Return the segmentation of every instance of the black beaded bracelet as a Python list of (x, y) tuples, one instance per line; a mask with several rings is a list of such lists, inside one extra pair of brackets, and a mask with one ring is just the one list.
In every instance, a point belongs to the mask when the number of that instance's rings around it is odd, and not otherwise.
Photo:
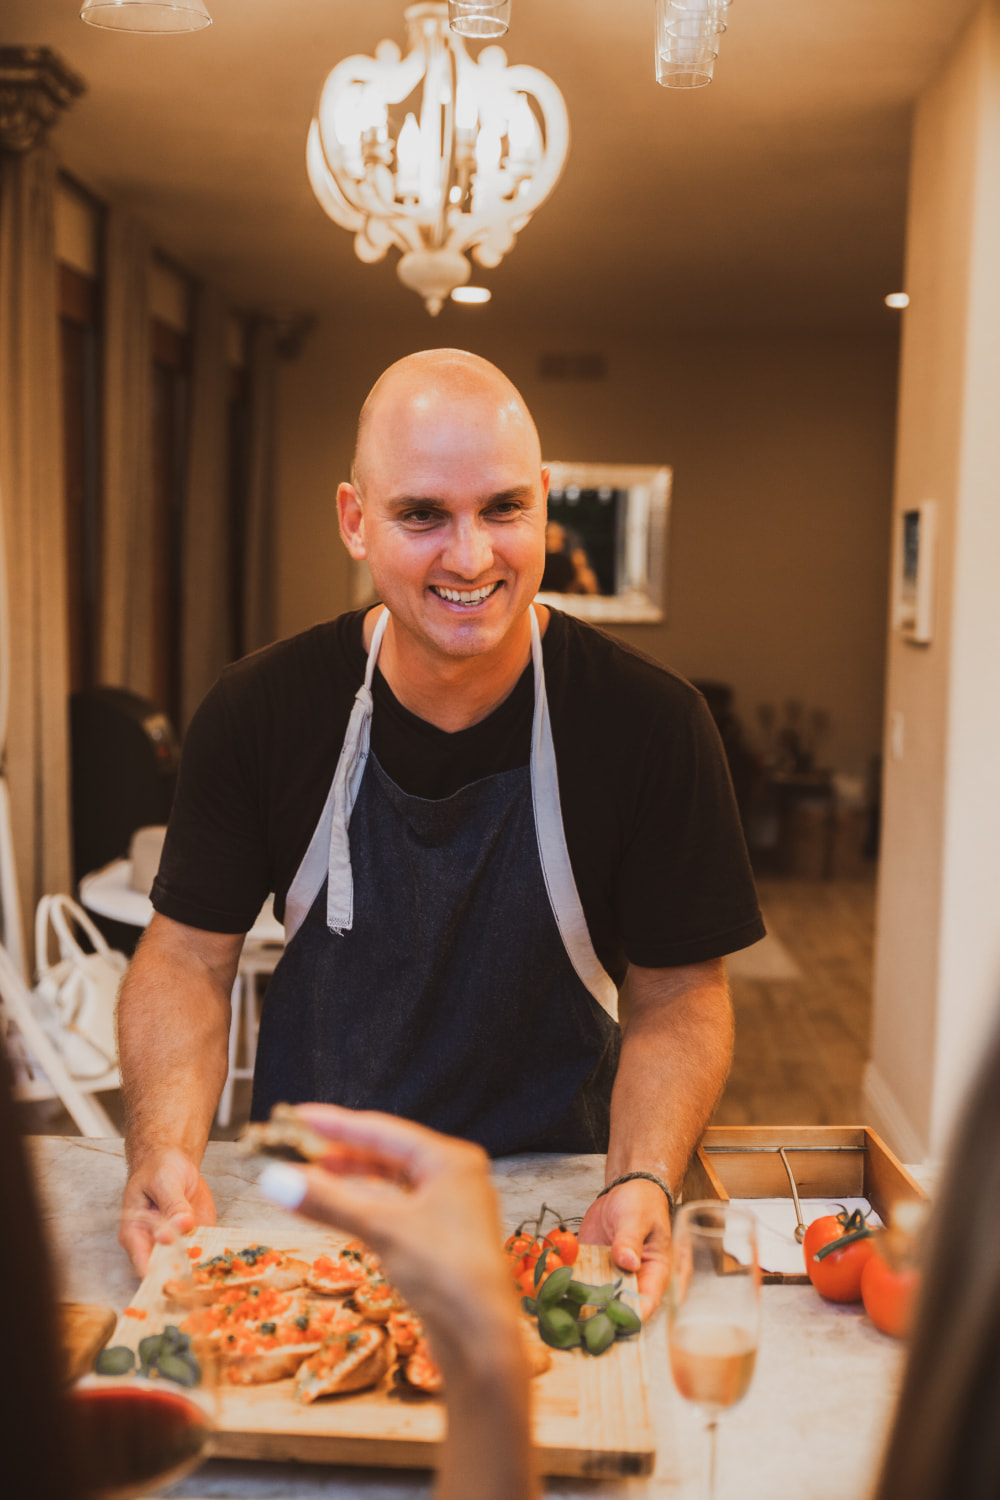
[(663, 1192), (667, 1198), (672, 1218), (676, 1210), (676, 1200), (667, 1182), (661, 1177), (651, 1172), (645, 1171), (632, 1171), (618, 1177), (606, 1186), (595, 1196), (599, 1199), (618, 1186), (631, 1180), (640, 1179), (648, 1180), (656, 1184)]

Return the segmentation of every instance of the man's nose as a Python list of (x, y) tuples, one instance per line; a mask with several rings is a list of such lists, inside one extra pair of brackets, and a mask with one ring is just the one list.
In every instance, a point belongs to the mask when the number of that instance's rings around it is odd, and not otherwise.
[(456, 523), (450, 532), (446, 551), (442, 561), (449, 570), (465, 579), (475, 579), (492, 566), (493, 556), (492, 540), (487, 526), (477, 520)]

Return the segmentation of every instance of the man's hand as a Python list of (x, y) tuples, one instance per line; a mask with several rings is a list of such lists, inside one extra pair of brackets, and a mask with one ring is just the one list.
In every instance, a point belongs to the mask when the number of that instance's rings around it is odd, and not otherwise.
[(195, 1165), (178, 1150), (168, 1150), (148, 1156), (132, 1171), (124, 1191), (118, 1241), (128, 1253), (138, 1273), (144, 1276), (155, 1243), (168, 1243), (197, 1225), (215, 1224), (215, 1209), (210, 1190)]
[(579, 1234), (580, 1242), (611, 1245), (613, 1263), (624, 1272), (636, 1273), (640, 1300), (640, 1315), (644, 1321), (654, 1312), (662, 1297), (669, 1276), (671, 1231), (668, 1202), (661, 1189), (654, 1184), (640, 1179), (622, 1184), (593, 1203), (584, 1217)]

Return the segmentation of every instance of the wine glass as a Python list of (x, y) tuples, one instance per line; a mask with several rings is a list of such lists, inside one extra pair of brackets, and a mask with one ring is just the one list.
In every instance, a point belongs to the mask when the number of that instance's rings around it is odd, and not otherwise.
[(745, 1396), (753, 1374), (759, 1333), (759, 1285), (755, 1221), (750, 1213), (720, 1202), (698, 1201), (682, 1205), (675, 1218), (672, 1236), (672, 1262), (668, 1301), (669, 1352), (673, 1380), (681, 1396), (703, 1410), (708, 1437), (707, 1500), (713, 1500), (715, 1489), (716, 1432), (719, 1414)]
[[(121, 1343), (99, 1354), (94, 1373), (79, 1381), (67, 1397), (68, 1430), (82, 1487), (89, 1500), (134, 1500), (160, 1493), (161, 1489), (193, 1471), (207, 1456), (218, 1416), (219, 1344), (201, 1333), (184, 1333), (174, 1321), (146, 1332), (146, 1322), (140, 1322), (130, 1343)], [(161, 1275), (190, 1278), (189, 1261), (181, 1248), (157, 1247)]]
[(149, 1380), (136, 1376), (130, 1380), (95, 1376), (81, 1381), (68, 1396), (68, 1428), (87, 1500), (132, 1500), (160, 1493), (161, 1489), (193, 1471), (204, 1459), (214, 1425), (199, 1397), (165, 1379)]

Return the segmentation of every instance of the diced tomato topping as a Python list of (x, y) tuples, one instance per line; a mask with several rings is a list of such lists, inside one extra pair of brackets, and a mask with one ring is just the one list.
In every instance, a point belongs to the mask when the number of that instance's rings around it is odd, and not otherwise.
[(124, 1309), (124, 1316), (141, 1320), (145, 1319), (148, 1315), (147, 1310), (130, 1306)]
[(202, 1257), (202, 1248), (199, 1246), (188, 1249), (186, 1253), (191, 1260), (196, 1262)]

